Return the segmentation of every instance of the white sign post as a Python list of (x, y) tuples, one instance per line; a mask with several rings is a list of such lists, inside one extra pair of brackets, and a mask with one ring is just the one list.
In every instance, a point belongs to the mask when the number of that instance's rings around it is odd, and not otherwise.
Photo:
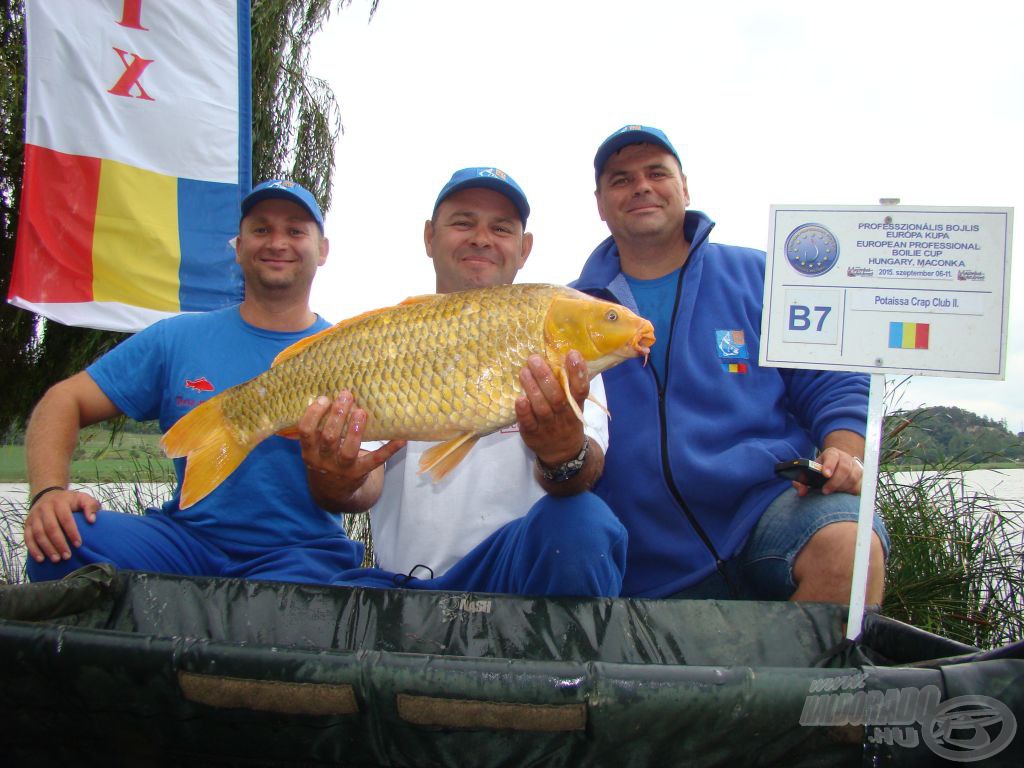
[(882, 428), (885, 374), (896, 374), (993, 379), (1004, 379), (1013, 209), (1007, 208), (953, 208), (894, 206), (772, 206), (759, 362), (761, 366), (856, 371), (871, 373), (864, 468), (847, 632), (849, 640), (861, 635)]

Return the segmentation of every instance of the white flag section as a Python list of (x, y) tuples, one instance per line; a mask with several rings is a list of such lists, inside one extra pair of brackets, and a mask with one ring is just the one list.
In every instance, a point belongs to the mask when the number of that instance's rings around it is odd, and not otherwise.
[(237, 0), (29, 0), (25, 5), (31, 38), (29, 54), (27, 143), (68, 154), (104, 158), (174, 177), (237, 184), (239, 173), (239, 39)]

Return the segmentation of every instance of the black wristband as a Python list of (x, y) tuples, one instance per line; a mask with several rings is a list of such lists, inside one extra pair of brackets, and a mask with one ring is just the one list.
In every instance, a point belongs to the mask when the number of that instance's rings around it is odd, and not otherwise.
[(36, 493), (31, 499), (29, 506), (30, 510), (38, 502), (40, 498), (51, 491), (60, 490), (67, 490), (66, 486), (49, 486)]

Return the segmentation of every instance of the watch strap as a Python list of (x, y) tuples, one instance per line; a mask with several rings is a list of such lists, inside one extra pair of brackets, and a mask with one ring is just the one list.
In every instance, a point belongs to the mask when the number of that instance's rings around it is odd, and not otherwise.
[(548, 466), (538, 458), (536, 463), (541, 474), (546, 480), (558, 483), (567, 481), (578, 474), (584, 465), (589, 448), (590, 440), (588, 436), (584, 435), (583, 445), (576, 457), (552, 467)]

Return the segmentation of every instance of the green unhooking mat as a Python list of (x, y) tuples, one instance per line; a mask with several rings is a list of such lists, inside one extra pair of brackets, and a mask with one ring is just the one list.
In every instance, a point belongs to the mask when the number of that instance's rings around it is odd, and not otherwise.
[(970, 760), (982, 765), (1024, 766), (1024, 737), (1016, 734), (1017, 721), (1024, 717), (1024, 650), (1020, 645), (982, 652), (869, 613), (859, 644), (844, 643), (845, 605), (626, 599), (549, 599), (475, 594), (327, 587), (222, 579), (197, 579), (93, 567), (54, 583), (0, 587), (0, 765), (220, 766), (795, 766), (952, 765)]

